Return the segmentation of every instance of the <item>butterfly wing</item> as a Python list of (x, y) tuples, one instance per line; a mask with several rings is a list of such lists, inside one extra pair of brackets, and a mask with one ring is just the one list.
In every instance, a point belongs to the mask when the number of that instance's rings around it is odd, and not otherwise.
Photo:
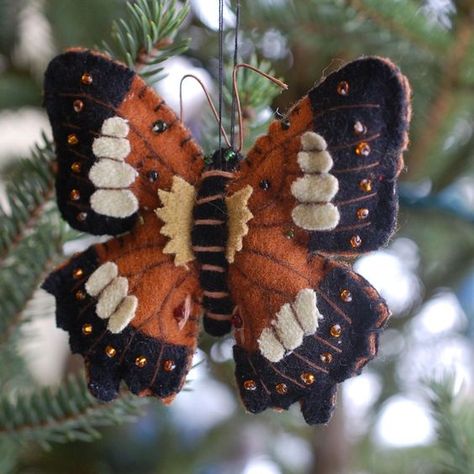
[(397, 210), (396, 179), (403, 165), (402, 152), (406, 146), (409, 117), (409, 89), (407, 81), (389, 61), (377, 58), (365, 58), (349, 64), (328, 77), (292, 108), (286, 120), (272, 122), (267, 135), (258, 140), (243, 163), (238, 177), (229, 189), (231, 194), (245, 188), (252, 191), (248, 204), (248, 230), (229, 270), (230, 287), (238, 312), (234, 357), (236, 361), (236, 377), (242, 399), (248, 411), (256, 413), (269, 407), (284, 409), (299, 400), (305, 420), (310, 424), (327, 422), (334, 406), (337, 383), (360, 372), (364, 365), (377, 354), (378, 335), (388, 319), (389, 310), (374, 288), (347, 266), (325, 257), (320, 254), (351, 254), (374, 249), (385, 243), (393, 231)]
[(254, 189), (248, 206), (254, 217), (249, 223), (249, 228), (260, 227), (268, 229), (269, 235), (282, 231), (311, 251), (341, 254), (355, 254), (376, 249), (387, 242), (394, 229), (397, 211), (397, 178), (403, 166), (402, 154), (407, 144), (407, 133), (410, 116), (408, 81), (391, 62), (385, 59), (370, 57), (354, 61), (326, 78), (293, 107), (285, 120), (272, 122), (268, 134), (259, 139), (242, 165), (239, 177), (230, 188), (231, 193), (249, 185)]
[(139, 223), (130, 234), (91, 247), (83, 253), (76, 256), (49, 275), (42, 287), (55, 296), (57, 324), (69, 333), (71, 350), (84, 356), (89, 379), (89, 390), (99, 399), (106, 401), (116, 398), (121, 378), (125, 381), (132, 392), (141, 396), (156, 396), (166, 401), (171, 401), (182, 386), (190, 366), (197, 342), (200, 308), (197, 302), (200, 294), (198, 279), (194, 266), (176, 266), (172, 257), (163, 253), (165, 238), (160, 234), (157, 216), (150, 212), (143, 214), (143, 223)]
[(178, 175), (193, 185), (198, 177), (203, 164), (201, 151), (174, 113), (154, 91), (133, 71), (101, 54), (86, 50), (75, 49), (58, 56), (51, 61), (45, 74), (44, 101), (52, 127), (58, 157), (56, 186), (58, 204), (63, 216), (71, 226), (79, 230), (98, 235), (108, 234), (115, 235), (131, 229), (136, 221), (140, 209), (155, 209), (159, 204), (157, 189), (170, 189), (173, 176)]
[(347, 266), (317, 255), (308, 258), (306, 249), (280, 234), (268, 240), (265, 228), (248, 233), (241, 253), (237, 253), (229, 271), (230, 286), (238, 312), (234, 353), (237, 383), (244, 405), (250, 412), (257, 413), (267, 408), (285, 409), (299, 400), (305, 420), (310, 424), (327, 422), (334, 406), (337, 383), (360, 372), (365, 364), (377, 354), (378, 336), (389, 315), (388, 308), (375, 289)]

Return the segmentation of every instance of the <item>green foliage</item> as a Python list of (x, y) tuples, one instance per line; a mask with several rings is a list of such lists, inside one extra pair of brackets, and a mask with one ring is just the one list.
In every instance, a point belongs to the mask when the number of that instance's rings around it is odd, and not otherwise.
[(447, 377), (441, 381), (431, 381), (428, 385), (430, 389), (430, 399), (434, 418), (437, 424), (437, 437), (439, 450), (437, 454), (438, 462), (441, 467), (440, 472), (444, 474), (464, 474), (474, 472), (474, 409), (469, 401), (463, 402), (457, 399), (453, 377)]
[(35, 442), (46, 448), (50, 448), (51, 443), (64, 443), (74, 441), (92, 441), (101, 436), (97, 428), (114, 425), (118, 425), (133, 420), (140, 412), (140, 407), (144, 402), (130, 395), (123, 395), (113, 402), (109, 403), (100, 402), (88, 392), (85, 379), (81, 376), (71, 376), (56, 391), (48, 387), (38, 389), (30, 394), (17, 396), (14, 401), (5, 396), (0, 399), (0, 441), (2, 436), (19, 443)]
[(188, 47), (189, 40), (182, 40), (175, 42), (174, 38), (178, 29), (182, 24), (189, 12), (189, 7), (187, 3), (183, 6), (177, 4), (176, 0), (138, 0), (134, 3), (127, 3), (127, 16), (114, 22), (112, 28), (112, 42), (110, 46), (105, 41), (102, 48), (112, 56), (125, 62), (131, 69), (136, 69), (143, 77), (152, 77), (156, 82), (163, 68), (159, 65), (170, 57), (184, 52)]

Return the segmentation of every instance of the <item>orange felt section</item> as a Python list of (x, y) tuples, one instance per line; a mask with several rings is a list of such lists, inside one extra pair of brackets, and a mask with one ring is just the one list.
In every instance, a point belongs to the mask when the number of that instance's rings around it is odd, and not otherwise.
[[(204, 164), (203, 155), (199, 145), (192, 139), (190, 130), (186, 129), (175, 113), (154, 90), (147, 86), (139, 76), (135, 76), (129, 93), (118, 110), (119, 115), (128, 120), (130, 131), (128, 137), (130, 141), (132, 150), (126, 161), (138, 171), (139, 175), (130, 188), (139, 199), (140, 207), (157, 208), (160, 204), (157, 194), (158, 188), (170, 190), (173, 176), (177, 175), (194, 185), (198, 180)], [(157, 172), (157, 178), (154, 182), (151, 177), (153, 172)]]
[[(163, 254), (162, 250), (167, 239), (159, 233), (161, 223), (153, 212), (144, 212), (143, 223), (139, 222), (131, 234), (94, 246), (101, 262), (112, 261), (117, 264), (119, 275), (127, 278), (129, 283), (129, 294), (138, 297), (138, 308), (130, 326), (140, 330), (145, 335), (163, 340), (170, 344), (183, 345), (192, 348), (196, 348), (201, 310), (199, 303), (201, 296), (197, 272), (194, 265), (176, 267), (172, 256)], [(182, 312), (179, 307), (191, 296), (191, 310), (187, 322), (182, 327)]]

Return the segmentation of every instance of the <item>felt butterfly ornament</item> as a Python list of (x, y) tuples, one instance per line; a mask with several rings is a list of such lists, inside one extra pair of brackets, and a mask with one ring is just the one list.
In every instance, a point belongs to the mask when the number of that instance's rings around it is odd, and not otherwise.
[(311, 424), (327, 422), (334, 407), (337, 384), (358, 373), (377, 353), (379, 335), (389, 316), (389, 309), (375, 289), (337, 257), (358, 255), (384, 246), (394, 229), (397, 211), (397, 178), (403, 166), (402, 153), (406, 147), (410, 113), (408, 81), (389, 60), (367, 56), (350, 63), (325, 78), (289, 110), (284, 119), (274, 120), (244, 158), (239, 150), (227, 147), (216, 151), (209, 160), (170, 107), (130, 69), (97, 52), (73, 48), (52, 60), (45, 75), (45, 103), (54, 134), (58, 160), (56, 184), (58, 207), (70, 226), (90, 234), (116, 236), (73, 257), (48, 276), (42, 287), (56, 297), (57, 325), (69, 333), (71, 350), (84, 356), (91, 394), (106, 402), (117, 397), (121, 380), (138, 396), (156, 396), (169, 404), (183, 387), (197, 344), (201, 318), (206, 332), (219, 337), (233, 330), (236, 383), (246, 409), (255, 414), (268, 408), (285, 409), (299, 401), (305, 420)]

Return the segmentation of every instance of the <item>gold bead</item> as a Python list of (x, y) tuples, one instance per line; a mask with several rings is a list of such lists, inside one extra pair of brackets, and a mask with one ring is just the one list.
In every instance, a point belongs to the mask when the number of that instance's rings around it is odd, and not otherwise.
[(346, 81), (342, 81), (338, 83), (337, 88), (337, 92), (339, 95), (346, 96), (349, 94), (349, 83)]
[(359, 220), (363, 220), (366, 219), (369, 215), (369, 210), (366, 208), (359, 208), (356, 213), (357, 217)]
[(356, 146), (355, 150), (356, 154), (360, 156), (367, 156), (369, 155), (371, 150), (370, 145), (366, 142), (361, 142)]
[(367, 130), (366, 126), (359, 121), (356, 121), (354, 125), (354, 133), (357, 135), (361, 135), (366, 133), (367, 131)]
[(78, 290), (77, 292), (76, 290), (75, 296), (76, 300), (78, 300), (80, 301), (85, 299), (86, 297), (86, 293), (82, 290)]
[(85, 221), (87, 217), (87, 213), (85, 212), (81, 212), (76, 215), (76, 219), (81, 222)]
[(320, 354), (320, 359), (323, 363), (328, 364), (332, 362), (333, 357), (331, 353), (327, 352)]
[(81, 79), (81, 83), (85, 85), (91, 85), (93, 81), (92, 76), (88, 73), (86, 72), (82, 74)]
[(369, 179), (364, 179), (360, 181), (359, 186), (362, 191), (367, 192), (371, 192), (372, 190), (372, 181)]
[(351, 292), (347, 289), (343, 289), (340, 293), (340, 298), (345, 302), (351, 302), (352, 300), (352, 296)]
[(75, 173), (80, 173), (81, 169), (81, 163), (79, 162), (73, 162), (71, 165), (71, 170)]
[(80, 194), (79, 190), (75, 189), (72, 189), (70, 193), (70, 199), (74, 201), (76, 201), (80, 199)]
[(362, 240), (359, 235), (353, 235), (350, 240), (350, 244), (352, 248), (358, 248), (362, 244)]
[(83, 272), (84, 273), (82, 268), (77, 268), (73, 270), (73, 278), (75, 279), (79, 279), (83, 276)]
[(117, 351), (113, 346), (109, 345), (107, 345), (105, 349), (105, 351), (106, 355), (110, 358), (112, 358), (116, 355)]
[(279, 383), (275, 386), (276, 392), (282, 395), (286, 394), (288, 392), (288, 388), (286, 384), (284, 383)]
[(74, 111), (78, 113), (82, 111), (84, 106), (84, 104), (82, 100), (76, 99), (78, 100), (74, 100), (73, 105), (73, 107)]
[(147, 364), (147, 358), (144, 356), (138, 356), (135, 360), (135, 364), (137, 367), (142, 368)]
[(312, 385), (316, 380), (316, 378), (314, 374), (307, 372), (303, 372), (300, 377), (303, 382), (307, 385)]
[(243, 385), (244, 389), (248, 391), (252, 391), (256, 390), (257, 386), (257, 385), (255, 381), (251, 379), (247, 379), (249, 380), (244, 381)]
[(342, 333), (342, 329), (340, 325), (338, 324), (334, 324), (330, 329), (330, 335), (333, 337), (337, 338), (341, 337)]
[(176, 365), (174, 361), (170, 359), (164, 361), (163, 366), (164, 371), (169, 372), (173, 371), (176, 367)]
[(87, 336), (88, 335), (92, 334), (93, 330), (93, 328), (92, 324), (88, 323), (85, 323), (82, 327), (82, 333)]
[(69, 134), (67, 137), (67, 142), (68, 144), (73, 146), (78, 144), (79, 142), (79, 140), (76, 134)]

